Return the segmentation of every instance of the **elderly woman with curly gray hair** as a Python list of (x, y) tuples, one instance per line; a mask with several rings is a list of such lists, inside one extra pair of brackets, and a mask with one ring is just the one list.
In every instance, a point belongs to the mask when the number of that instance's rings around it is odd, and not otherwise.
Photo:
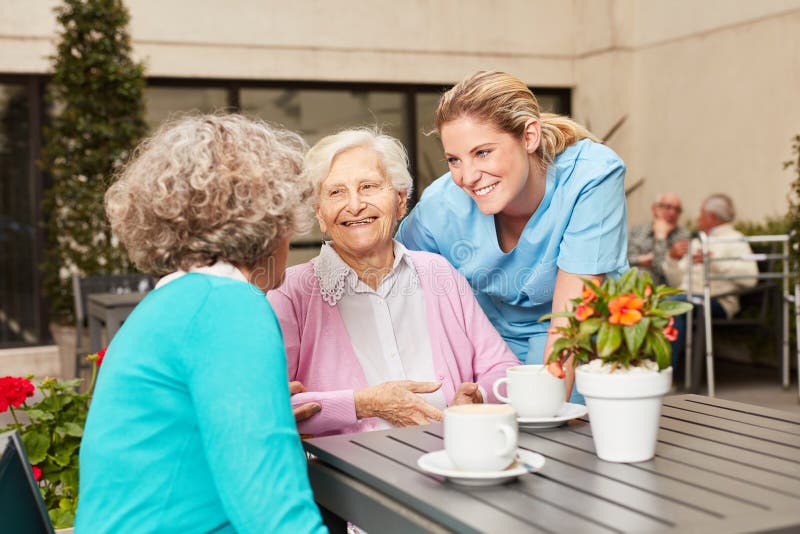
[(310, 186), (300, 173), (305, 143), (295, 134), (235, 115), (189, 116), (166, 125), (141, 146), (106, 195), (106, 210), (113, 230), (140, 270), (165, 276), (131, 314), (108, 347), (89, 412), (80, 452), (80, 495), (76, 526), (77, 532), (324, 532), (309, 485), (304, 457), (291, 409), (284, 348), (278, 322), (265, 297), (265, 292), (281, 283), (291, 234), (303, 223), (303, 208)]
[(322, 139), (306, 154), (304, 172), (313, 185), (312, 203), (322, 230), (331, 237), (318, 256), (308, 263), (288, 269), (284, 284), (267, 294), (283, 329), (290, 379), (301, 381), (309, 390), (293, 397), (293, 402), (318, 402), (323, 410), (297, 425), (302, 433), (316, 435), (354, 432), (427, 423), (442, 418), (442, 408), (452, 404), (493, 402), (492, 383), (504, 375), (508, 367), (520, 364), (480, 308), (466, 280), (441, 255), (407, 250), (392, 238), (398, 219), (404, 215), (412, 183), (405, 151), (399, 140), (367, 129), (350, 129)]

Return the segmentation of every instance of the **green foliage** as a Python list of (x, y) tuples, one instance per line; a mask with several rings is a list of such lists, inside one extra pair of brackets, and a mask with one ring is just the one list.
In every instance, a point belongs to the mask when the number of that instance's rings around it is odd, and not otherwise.
[(789, 217), (785, 215), (783, 216), (777, 216), (767, 217), (762, 221), (739, 221), (734, 224), (735, 228), (742, 233), (749, 236), (756, 235), (775, 235), (786, 234), (790, 231), (791, 225), (791, 221)]
[[(51, 521), (56, 528), (72, 527), (78, 503), (79, 457), (80, 445), (91, 396), (97, 372), (97, 354), (89, 358), (94, 362), (91, 386), (85, 394), (79, 391), (80, 379), (65, 381), (47, 378), (37, 386), (43, 398), (30, 406), (26, 402), (18, 409), (10, 408), (15, 422), (0, 430), (5, 431), (15, 429), (19, 430), (31, 464), (42, 470), (39, 484)], [(16, 414), (24, 414), (29, 419), (18, 418)]]
[(789, 227), (792, 234), (792, 252), (795, 265), (800, 265), (800, 161), (800, 133), (792, 139), (792, 158), (784, 162), (784, 169), (792, 169), (796, 175), (791, 185), (791, 191), (789, 197), (789, 203), (790, 207), (788, 217)]
[(43, 267), (45, 290), (50, 300), (54, 319), (69, 320), (72, 314), (72, 288), (70, 278), (73, 273), (92, 274), (125, 272), (131, 269), (127, 255), (114, 241), (104, 216), (103, 196), (114, 175), (135, 145), (146, 133), (143, 92), (144, 84), (143, 65), (132, 61), (130, 38), (126, 29), (130, 16), (120, 0), (65, 0), (56, 10), (61, 31), (48, 96), (49, 103), (56, 112), (50, 126), (45, 129), (46, 144), (43, 150), (41, 163), (52, 179), (52, 185), (44, 194), (43, 210), (47, 215), (46, 225), (48, 240)]
[(682, 292), (663, 285), (655, 287), (649, 274), (633, 268), (616, 280), (608, 276), (600, 287), (589, 280), (585, 280), (582, 295), (572, 300), (574, 311), (545, 315), (542, 320), (557, 317), (568, 317), (567, 325), (554, 327), (561, 336), (555, 343), (547, 362), (559, 361), (564, 356), (574, 356), (574, 362), (586, 362), (600, 357), (604, 362), (626, 367), (648, 360), (656, 361), (659, 369), (669, 368), (671, 357), (671, 347), (668, 341), (678, 334), (672, 325), (671, 316), (687, 313), (693, 307), (688, 303), (664, 299)]

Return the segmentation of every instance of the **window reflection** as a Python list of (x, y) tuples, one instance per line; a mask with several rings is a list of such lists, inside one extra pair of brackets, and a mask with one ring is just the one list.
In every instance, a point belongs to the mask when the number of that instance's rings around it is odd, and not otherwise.
[(41, 334), (38, 326), (39, 300), (34, 289), (35, 263), (34, 249), (36, 237), (35, 233), (33, 185), (29, 177), (29, 101), (26, 86), (21, 84), (0, 84), (0, 274), (0, 345), (41, 342)]
[(221, 88), (186, 87), (156, 87), (150, 86), (145, 89), (146, 111), (146, 121), (153, 130), (172, 115), (179, 112), (195, 112), (208, 113), (228, 109), (228, 90)]

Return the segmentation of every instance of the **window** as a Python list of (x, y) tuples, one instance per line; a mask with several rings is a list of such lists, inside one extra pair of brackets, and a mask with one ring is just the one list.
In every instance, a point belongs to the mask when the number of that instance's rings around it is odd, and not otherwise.
[(37, 84), (35, 80), (30, 83), (0, 83), (0, 274), (0, 346), (42, 343), (41, 310), (43, 304), (39, 296), (40, 277), (37, 266), (39, 262), (38, 250), (39, 182), (33, 156), (35, 141), (32, 136), (38, 139), (40, 125), (31, 123), (32, 110), (38, 109), (38, 97)]

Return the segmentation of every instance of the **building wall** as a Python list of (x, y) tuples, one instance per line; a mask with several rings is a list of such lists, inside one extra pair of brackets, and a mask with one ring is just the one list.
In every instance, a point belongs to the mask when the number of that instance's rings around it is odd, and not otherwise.
[[(703, 196), (714, 191), (727, 191), (737, 201), (742, 218), (754, 220), (784, 212), (791, 174), (780, 163), (790, 157), (790, 137), (800, 131), (800, 0), (498, 0), (490, 3), (453, 0), (409, 0), (400, 6), (395, 0), (279, 2), (275, 0), (230, 0), (225, 2), (189, 0), (129, 0), (136, 54), (145, 61), (150, 76), (427, 83), (451, 83), (480, 68), (508, 70), (534, 86), (573, 87), (573, 114), (601, 136), (624, 116), (626, 121), (608, 142), (628, 162), (628, 187), (642, 183), (628, 198), (631, 223), (648, 219), (650, 201), (659, 190), (674, 190), (685, 198), (686, 217), (693, 216)], [(54, 0), (4, 0), (0, 5), (0, 73), (46, 73), (55, 33)]]

